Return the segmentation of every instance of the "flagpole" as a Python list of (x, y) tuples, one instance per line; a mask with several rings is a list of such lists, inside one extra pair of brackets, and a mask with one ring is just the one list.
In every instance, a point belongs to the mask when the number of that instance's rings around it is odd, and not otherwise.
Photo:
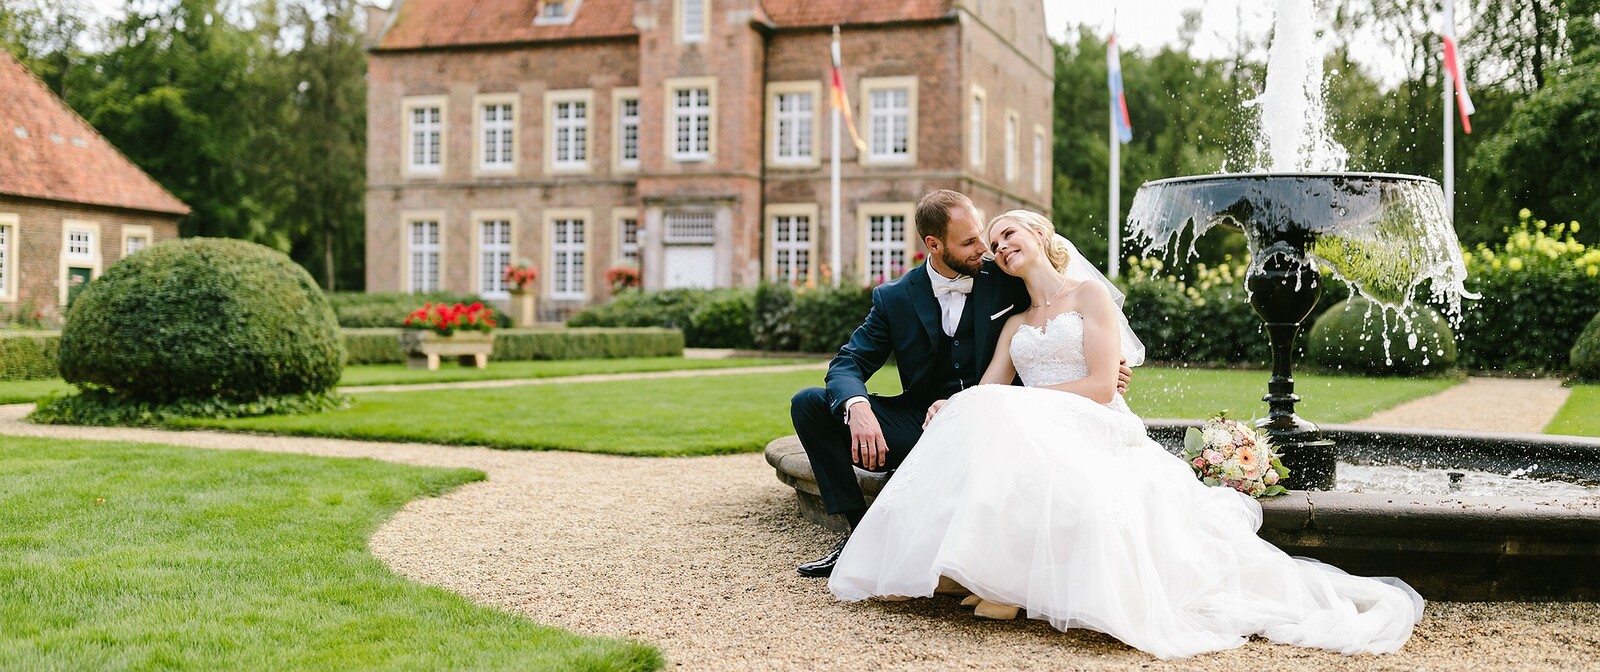
[[(1454, 111), (1454, 88), (1456, 83), (1448, 62), (1442, 58), (1441, 67), (1444, 100), (1443, 117), (1444, 168), (1444, 182), (1443, 187), (1447, 217), (1454, 226), (1454, 145), (1453, 141)], [(1453, 0), (1444, 0), (1444, 36), (1454, 36)]]
[[(831, 200), (830, 231), (830, 265), (833, 284), (837, 288), (840, 284), (842, 269), (840, 265), (841, 255), (841, 185), (840, 181), (841, 153), (841, 108), (837, 105), (832, 105), (831, 124)], [(840, 32), (839, 27), (833, 25), (832, 60), (836, 68), (841, 62), (839, 39)]]
[(1117, 102), (1113, 96), (1109, 118), (1109, 204), (1108, 211), (1109, 235), (1107, 277), (1114, 279), (1119, 277), (1120, 263), (1120, 228), (1119, 224), (1120, 204), (1120, 140), (1116, 117), (1117, 112), (1116, 108)]

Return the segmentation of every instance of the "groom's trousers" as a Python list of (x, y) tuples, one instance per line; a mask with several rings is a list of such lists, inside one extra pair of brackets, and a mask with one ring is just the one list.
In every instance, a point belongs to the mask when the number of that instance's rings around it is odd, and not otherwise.
[[(792, 398), (791, 415), (796, 432), (808, 456), (826, 511), (830, 514), (864, 511), (868, 506), (857, 482), (851, 457), (851, 439), (849, 426), (831, 410), (826, 389), (813, 387), (802, 390)], [(888, 446), (887, 463), (877, 470), (888, 471), (896, 468), (922, 436), (922, 426), (930, 403), (900, 396), (888, 397), (869, 395), (867, 401), (879, 423)]]

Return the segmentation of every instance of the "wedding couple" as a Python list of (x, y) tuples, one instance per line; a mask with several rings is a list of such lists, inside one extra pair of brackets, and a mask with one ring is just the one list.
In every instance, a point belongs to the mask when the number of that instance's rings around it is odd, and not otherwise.
[[(1262, 513), (1256, 501), (1231, 489), (1204, 486), (1183, 461), (1152, 441), (1120, 395), (1144, 351), (1120, 309), (1121, 294), (1039, 214), (1009, 211), (983, 226), (970, 199), (944, 189), (925, 196), (917, 206), (915, 225), (929, 252), (927, 264), (875, 289), (869, 316), (830, 364), (825, 387), (802, 390), (792, 401), (793, 423), (812, 465), (826, 510), (849, 520), (853, 531), (825, 557), (797, 568), (803, 576), (829, 576), (829, 589), (842, 600), (909, 598), (970, 591), (979, 617), (1013, 618), (1022, 610), (1061, 629), (1080, 627), (1104, 632), (1157, 657), (1172, 658), (1237, 647), (1254, 634), (1283, 643), (1354, 653), (1396, 651), (1422, 615), (1422, 597), (1398, 579), (1354, 577), (1314, 560), (1292, 558), (1256, 536)], [(892, 398), (867, 394), (864, 383), (894, 355), (904, 393)], [(896, 472), (871, 507), (867, 507), (851, 466)]]

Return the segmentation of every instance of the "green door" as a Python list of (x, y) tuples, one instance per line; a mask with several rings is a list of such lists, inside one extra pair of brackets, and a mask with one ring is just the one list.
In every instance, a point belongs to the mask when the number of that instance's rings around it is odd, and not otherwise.
[(89, 282), (92, 278), (92, 269), (88, 268), (68, 267), (68, 285), (67, 306), (69, 307), (78, 295)]

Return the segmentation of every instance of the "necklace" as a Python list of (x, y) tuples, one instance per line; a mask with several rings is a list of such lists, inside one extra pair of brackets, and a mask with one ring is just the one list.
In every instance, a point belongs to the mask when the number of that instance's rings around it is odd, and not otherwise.
[(1051, 306), (1053, 300), (1059, 297), (1066, 288), (1068, 284), (1067, 279), (1063, 277), (1060, 288), (1046, 299), (1043, 304), (1035, 303), (1031, 303), (1033, 308), (1046, 307)]

